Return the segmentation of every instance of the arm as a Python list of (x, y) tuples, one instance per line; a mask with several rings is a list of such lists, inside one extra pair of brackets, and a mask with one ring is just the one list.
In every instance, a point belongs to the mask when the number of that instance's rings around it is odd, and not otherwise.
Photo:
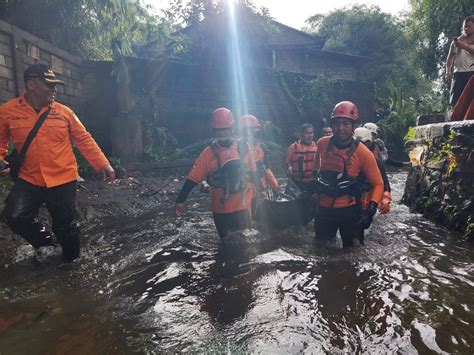
[(198, 185), (197, 183), (191, 180), (187, 179), (183, 185), (176, 199), (176, 203), (180, 203), (180, 204), (184, 203), (190, 193), (194, 188), (194, 187)]
[(115, 180), (115, 173), (109, 162), (89, 132), (85, 128), (73, 111), (71, 109), (69, 113), (70, 132), (71, 140), (77, 147), (83, 156), (96, 171), (102, 173), (102, 174), (106, 180)]
[(402, 167), (412, 164), (409, 162), (403, 162), (391, 159), (392, 158), (388, 158), (385, 162), (385, 164), (397, 167)]
[(457, 47), (466, 51), (472, 55), (474, 55), (474, 46), (464, 42), (460, 41), (459, 40), (456, 44)]
[(176, 217), (180, 217), (182, 215), (184, 207), (184, 203), (190, 193), (194, 188), (197, 185), (205, 179), (209, 171), (208, 160), (209, 160), (208, 149), (206, 148), (198, 157), (189, 173), (187, 178), (176, 199), (174, 213)]
[(377, 163), (373, 154), (364, 146), (358, 145), (361, 149), (361, 169), (371, 187), (369, 194), (370, 201), (369, 199), (368, 207), (364, 209), (361, 215), (360, 224), (364, 229), (369, 228), (372, 222), (373, 217), (377, 210), (378, 204), (382, 201), (384, 186), (384, 182), (381, 175), (381, 172), (378, 167)]
[(454, 41), (452, 41), (450, 47), (446, 62), (445, 75), (446, 80), (451, 81), (452, 77), (452, 73), (454, 61), (455, 54), (454, 45)]
[(187, 179), (185, 182), (178, 195), (175, 202), (175, 212), (174, 212), (176, 217), (180, 217), (182, 215), (183, 211), (183, 205), (188, 196), (195, 186), (197, 186), (197, 183), (191, 180)]
[(267, 183), (270, 183), (271, 187), (274, 191), (278, 190), (279, 186), (279, 184), (270, 167), (269, 166), (267, 156), (265, 153), (266, 149), (263, 149), (263, 146), (261, 145), (262, 150), (263, 154), (263, 162), (265, 169), (265, 177), (267, 181)]
[(1, 164), (0, 171), (0, 175), (3, 176), (8, 174), (10, 170), (9, 171), (8, 163), (4, 161), (7, 152), (8, 144), (10, 137), (10, 132), (9, 127), (3, 114), (3, 108), (4, 107), (0, 106), (0, 166)]
[(319, 145), (316, 147), (318, 148), (315, 155), (313, 165), (313, 175), (316, 176), (319, 170), (321, 161), (320, 156), (320, 152), (321, 150)]
[(278, 180), (276, 178), (273, 173), (271, 169), (267, 168), (265, 172), (266, 174), (266, 178), (268, 183), (269, 182), (273, 190), (278, 190), (279, 186)]
[(379, 205), (379, 211), (381, 214), (385, 214), (389, 212), (390, 210), (391, 203), (392, 199), (391, 194), (391, 189), (387, 174), (386, 173), (385, 165), (383, 163), (380, 159), (376, 159), (377, 164), (380, 170), (384, 183), (384, 190), (382, 199)]
[(260, 176), (257, 170), (257, 166), (253, 155), (251, 151), (249, 146), (247, 152), (245, 155), (243, 159), (243, 161), (247, 166), (249, 170), (252, 184), (256, 187), (257, 192), (262, 192), (263, 190), (262, 182), (260, 178)]
[(287, 169), (288, 174), (291, 175), (293, 174), (291, 163), (294, 149), (294, 145), (293, 143), (288, 147), (287, 154), (285, 160), (285, 165)]
[(4, 110), (5, 110), (3, 106), (0, 106), (0, 160), (3, 161), (6, 154), (7, 153), (8, 143), (10, 139), (10, 132), (8, 123), (4, 114)]
[(381, 174), (383, 180), (384, 186), (384, 192), (386, 191), (391, 192), (391, 189), (389, 181), (384, 164), (380, 159), (376, 158), (376, 162)]
[(384, 188), (384, 182), (380, 171), (378, 167), (374, 156), (365, 146), (359, 145), (361, 149), (362, 155), (361, 165), (361, 169), (367, 180), (371, 186), (370, 194), (372, 203), (373, 201), (376, 205), (379, 204), (382, 199)]

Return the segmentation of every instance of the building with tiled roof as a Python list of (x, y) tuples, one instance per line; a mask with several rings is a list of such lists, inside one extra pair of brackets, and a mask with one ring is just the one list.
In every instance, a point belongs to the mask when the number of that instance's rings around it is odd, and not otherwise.
[[(239, 44), (243, 66), (250, 66), (263, 67), (285, 72), (313, 75), (323, 75), (337, 79), (355, 80), (357, 72), (361, 66), (370, 62), (371, 58), (324, 50), (325, 38), (321, 36), (313, 35), (292, 28), (272, 19), (257, 15), (244, 8), (237, 12), (235, 18), (235, 28), (239, 37)], [(225, 58), (224, 53), (228, 54), (229, 40), (233, 37), (232, 19), (225, 11), (207, 18), (201, 22), (187, 27), (177, 33), (187, 38), (188, 47), (186, 51), (177, 55), (177, 60), (185, 61), (189, 63), (211, 65), (219, 63), (220, 59)], [(146, 45), (135, 49), (137, 56), (151, 59), (159, 57), (162, 50), (152, 42)]]

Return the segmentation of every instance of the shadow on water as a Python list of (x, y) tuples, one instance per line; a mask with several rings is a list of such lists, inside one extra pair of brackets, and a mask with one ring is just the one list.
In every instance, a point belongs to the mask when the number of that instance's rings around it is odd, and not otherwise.
[[(1, 319), (21, 318), (15, 324), (0, 333), (0, 353), (31, 353), (32, 348), (42, 353), (115, 353), (179, 351), (206, 351), (246, 353), (349, 352), (471, 353), (473, 342), (473, 249), (457, 236), (415, 214), (410, 214), (406, 207), (395, 203), (390, 214), (376, 217), (366, 239), (366, 245), (343, 250), (340, 241), (332, 245), (315, 244), (311, 227), (280, 230), (271, 235), (237, 235), (222, 243), (217, 239), (210, 213), (206, 212), (204, 197), (193, 195), (187, 218), (174, 221), (161, 209), (133, 218), (105, 221), (103, 225), (89, 228), (84, 256), (79, 263), (62, 264), (54, 257), (39, 265), (28, 259), (0, 271), (2, 299), (0, 306)], [(395, 171), (391, 176), (395, 201), (400, 199), (407, 174)]]

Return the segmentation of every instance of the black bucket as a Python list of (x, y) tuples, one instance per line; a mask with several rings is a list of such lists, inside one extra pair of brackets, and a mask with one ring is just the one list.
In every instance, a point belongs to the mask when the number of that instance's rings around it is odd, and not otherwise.
[(310, 194), (306, 193), (302, 193), (295, 199), (287, 201), (275, 201), (265, 200), (260, 203), (257, 208), (255, 219), (258, 223), (268, 228), (286, 228), (292, 226), (304, 226), (311, 222), (315, 215), (316, 202)]

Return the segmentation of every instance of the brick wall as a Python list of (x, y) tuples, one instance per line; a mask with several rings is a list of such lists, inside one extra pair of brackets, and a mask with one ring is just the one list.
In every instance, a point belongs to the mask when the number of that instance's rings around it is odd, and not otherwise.
[(70, 107), (77, 112), (80, 113), (84, 103), (82, 59), (74, 56), (58, 48), (43, 40), (17, 28), (5, 22), (0, 21), (0, 103), (4, 102), (19, 95), (24, 90), (23, 75), (24, 70), (31, 64), (40, 63), (48, 65), (52, 67), (59, 79), (65, 82), (64, 86), (57, 86), (58, 92), (57, 100), (62, 103)]
[(6, 101), (16, 96), (15, 81), (15, 77), (13, 69), (13, 60), (11, 48), (11, 36), (7, 33), (0, 31), (0, 102)]

